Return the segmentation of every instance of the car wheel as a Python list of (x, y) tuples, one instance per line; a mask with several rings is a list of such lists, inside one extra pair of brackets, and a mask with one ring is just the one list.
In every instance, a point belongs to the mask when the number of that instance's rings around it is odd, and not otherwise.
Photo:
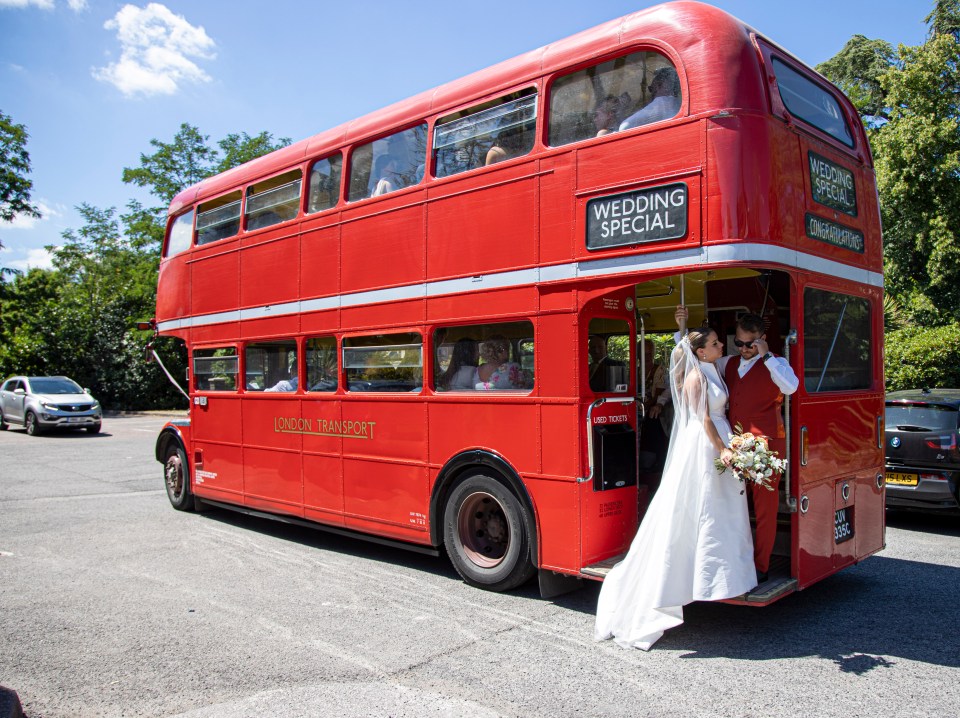
[(35, 413), (31, 411), (28, 411), (25, 416), (25, 423), (26, 433), (31, 436), (34, 436), (39, 434), (41, 430)]
[(9, 425), (5, 420), (1, 410), (0, 413), (0, 431), (6, 431), (9, 427)]
[(185, 452), (179, 445), (174, 444), (168, 447), (164, 464), (164, 482), (169, 501), (175, 510), (186, 511), (194, 511), (194, 503), (189, 486), (189, 469)]
[(101, 423), (96, 424), (85, 427), (86, 431), (92, 434), (98, 434), (101, 430)]
[(530, 557), (529, 514), (523, 502), (500, 480), (480, 473), (466, 476), (453, 487), (446, 504), (444, 514), (444, 534), (446, 550), (456, 570), (468, 584), (491, 591), (505, 591), (516, 587), (527, 581), (536, 571)]

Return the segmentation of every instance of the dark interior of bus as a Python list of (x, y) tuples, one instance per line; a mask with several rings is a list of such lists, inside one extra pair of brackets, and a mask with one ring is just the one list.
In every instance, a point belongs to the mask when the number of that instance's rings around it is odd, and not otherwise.
[[(742, 314), (751, 313), (762, 316), (770, 351), (782, 357), (790, 330), (790, 279), (787, 273), (738, 267), (733, 269), (697, 272), (665, 277), (635, 285), (638, 347), (643, 347), (643, 339), (653, 340), (653, 362), (668, 374), (670, 353), (674, 345), (674, 335), (678, 329), (674, 314), (682, 298), (689, 311), (688, 329), (706, 325), (717, 332), (727, 355), (737, 355), (734, 339), (737, 320)], [(656, 371), (648, 366), (641, 369), (642, 351), (637, 352), (638, 375), (637, 390), (638, 401), (643, 401), (645, 419), (640, 419), (637, 460), (639, 470), (638, 493), (639, 511), (641, 518), (660, 483), (673, 417), (671, 401), (663, 401), (660, 416), (650, 419), (650, 409), (664, 393), (649, 385)], [(771, 566), (771, 575), (790, 576), (790, 514), (786, 509), (782, 481), (777, 536)]]

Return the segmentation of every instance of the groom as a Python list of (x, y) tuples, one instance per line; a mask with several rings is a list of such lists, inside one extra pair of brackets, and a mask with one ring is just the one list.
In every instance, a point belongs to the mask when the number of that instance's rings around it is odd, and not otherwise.
[[(737, 320), (734, 343), (740, 356), (723, 356), (715, 364), (726, 382), (729, 393), (728, 417), (731, 425), (741, 424), (743, 431), (768, 436), (770, 449), (776, 452), (780, 458), (786, 458), (786, 437), (781, 410), (784, 395), (794, 394), (800, 381), (787, 361), (769, 351), (761, 316), (747, 313)], [(754, 545), (754, 559), (759, 583), (765, 582), (776, 535), (780, 475), (775, 475), (771, 491), (757, 485), (751, 485), (756, 525)], [(675, 315), (679, 326), (686, 326), (689, 311), (680, 304)]]

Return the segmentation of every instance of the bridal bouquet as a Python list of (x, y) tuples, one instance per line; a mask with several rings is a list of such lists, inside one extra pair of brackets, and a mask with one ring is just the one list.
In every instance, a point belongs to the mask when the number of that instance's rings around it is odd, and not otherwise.
[[(770, 450), (767, 437), (744, 431), (739, 422), (734, 428), (735, 433), (731, 439), (730, 446), (734, 454), (731, 469), (733, 474), (739, 481), (762, 486), (768, 490), (773, 490), (771, 483), (774, 475), (783, 471), (787, 464), (787, 460), (778, 457), (777, 452)], [(727, 468), (719, 458), (715, 460), (715, 465), (719, 473), (723, 473)]]

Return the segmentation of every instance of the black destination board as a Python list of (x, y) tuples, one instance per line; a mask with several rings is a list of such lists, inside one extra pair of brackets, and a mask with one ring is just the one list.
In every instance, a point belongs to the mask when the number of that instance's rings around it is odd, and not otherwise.
[(812, 197), (818, 203), (852, 216), (857, 216), (856, 188), (853, 173), (848, 169), (809, 150), (808, 155)]
[(805, 227), (806, 235), (810, 238), (862, 254), (864, 250), (864, 234), (858, 230), (833, 222), (810, 213), (806, 213), (805, 218)]
[(588, 249), (598, 249), (681, 238), (687, 234), (688, 192), (685, 182), (666, 185), (590, 199), (587, 204), (586, 245)]

